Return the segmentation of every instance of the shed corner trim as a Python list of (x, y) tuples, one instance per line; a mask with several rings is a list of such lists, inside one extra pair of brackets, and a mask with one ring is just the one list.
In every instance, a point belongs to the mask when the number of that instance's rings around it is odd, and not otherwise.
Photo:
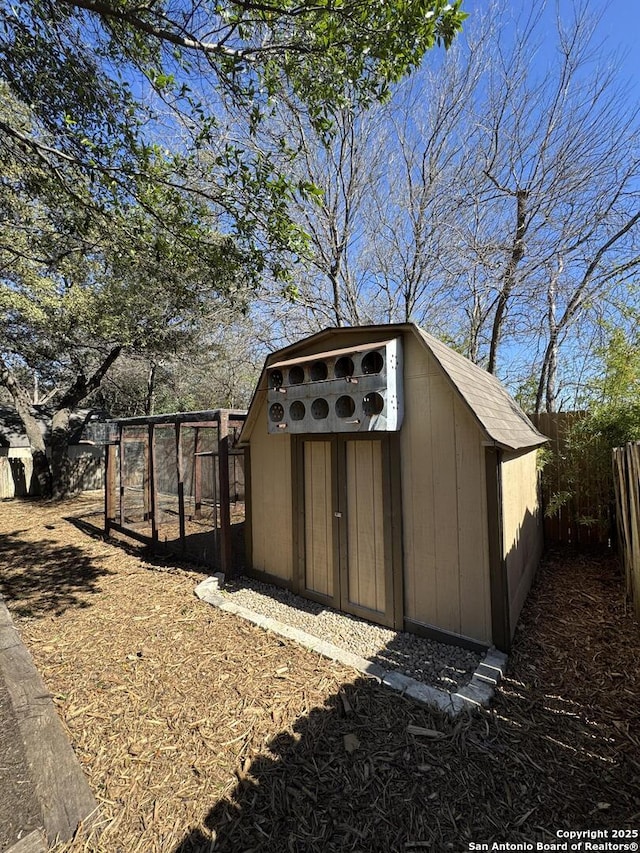
[(485, 454), (489, 559), (492, 640), (497, 649), (506, 653), (510, 652), (511, 638), (510, 615), (506, 558), (504, 552), (503, 518), (502, 469), (503, 450), (497, 446), (485, 446)]

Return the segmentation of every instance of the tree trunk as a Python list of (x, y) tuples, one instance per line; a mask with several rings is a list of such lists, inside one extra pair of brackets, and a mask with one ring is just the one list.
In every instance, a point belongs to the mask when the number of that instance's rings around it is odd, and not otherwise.
[(547, 324), (549, 332), (549, 341), (545, 350), (539, 378), (536, 399), (536, 406), (535, 410), (538, 415), (541, 411), (543, 399), (545, 399), (547, 412), (555, 412), (558, 393), (557, 388), (557, 379), (560, 332), (557, 317), (557, 294), (559, 283), (564, 267), (564, 260), (560, 257), (557, 261), (556, 269), (550, 274), (547, 289)]
[(71, 467), (68, 452), (70, 433), (70, 418), (71, 412), (75, 407), (100, 386), (102, 380), (111, 366), (117, 360), (123, 347), (118, 346), (113, 348), (90, 378), (83, 373), (79, 374), (71, 387), (65, 392), (53, 417), (51, 442), (52, 450), (52, 487), (53, 495), (58, 499), (62, 499), (70, 493), (71, 487)]
[(157, 369), (157, 365), (154, 360), (151, 364), (147, 377), (147, 390), (145, 404), (145, 413), (148, 417), (154, 414), (155, 404), (155, 384)]
[(514, 238), (508, 263), (504, 273), (502, 287), (497, 299), (491, 339), (487, 371), (494, 374), (497, 366), (497, 355), (502, 333), (502, 329), (509, 300), (514, 289), (516, 273), (518, 265), (524, 255), (524, 239), (527, 222), (527, 190), (516, 190), (515, 195), (517, 200), (516, 221), (516, 226)]
[(52, 480), (51, 471), (47, 457), (44, 438), (38, 422), (34, 416), (30, 399), (27, 393), (20, 385), (2, 359), (0, 359), (0, 382), (11, 394), (17, 413), (23, 424), (30, 445), (33, 462), (33, 471), (38, 483), (40, 494), (44, 497), (50, 497), (52, 492)]
[(71, 408), (66, 407), (57, 409), (52, 418), (51, 441), (51, 459), (52, 481), (53, 487), (52, 492), (54, 499), (61, 499), (71, 494), (71, 463), (68, 451), (69, 445)]
[(546, 412), (555, 412), (557, 407), (557, 399), (558, 395), (557, 384), (558, 356), (558, 341), (557, 336), (554, 336), (552, 348), (550, 355), (547, 373), (546, 392)]
[(338, 276), (339, 262), (335, 261), (331, 266), (328, 276), (332, 291), (333, 305), (333, 310), (336, 326), (339, 327), (346, 325), (342, 315), (340, 293), (340, 286)]
[(467, 312), (469, 319), (469, 339), (466, 356), (474, 363), (478, 365), (480, 356), (479, 338), (483, 320), (480, 299), (476, 292), (474, 295), (472, 309)]

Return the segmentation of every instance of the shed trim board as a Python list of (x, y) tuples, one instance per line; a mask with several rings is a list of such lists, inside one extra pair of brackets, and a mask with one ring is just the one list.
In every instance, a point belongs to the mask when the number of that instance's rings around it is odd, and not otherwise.
[[(412, 324), (387, 325), (327, 329), (271, 354), (266, 360), (238, 444), (251, 449), (251, 474), (247, 500), (252, 523), (246, 525), (250, 576), (281, 585), (318, 602), (388, 626), (478, 650), (494, 644), (507, 651), (541, 548), (538, 507), (535, 497), (535, 450), (547, 440), (531, 423), (497, 379)], [(334, 432), (335, 426), (325, 427), (326, 432), (268, 434), (268, 368), (293, 366), (321, 357), (326, 360), (378, 348), (394, 337), (403, 340), (405, 416), (400, 428), (383, 432)], [(348, 565), (358, 560), (354, 543), (359, 539), (371, 568), (362, 593), (347, 595), (358, 579)], [(350, 525), (355, 494), (349, 483), (357, 479), (365, 512), (361, 529)], [(304, 508), (310, 502), (316, 507), (311, 515)]]
[(355, 347), (345, 347), (311, 354), (311, 356), (307, 355), (296, 358), (269, 363), (269, 368), (280, 368), (293, 366), (305, 363), (311, 357), (315, 357), (319, 359), (328, 358), (335, 358), (355, 352), (360, 353), (378, 348), (390, 342), (389, 339), (372, 343), (359, 345)]
[(482, 653), (486, 652), (492, 644), (488, 642), (481, 642), (472, 638), (450, 632), (406, 617), (403, 621), (403, 630), (421, 637), (445, 644), (458, 646), (475, 652)]
[(511, 634), (507, 571), (503, 545), (504, 541), (502, 519), (502, 449), (488, 446), (485, 452), (489, 539), (489, 548), (491, 591), (492, 631), (494, 644), (502, 651), (506, 652), (510, 650)]

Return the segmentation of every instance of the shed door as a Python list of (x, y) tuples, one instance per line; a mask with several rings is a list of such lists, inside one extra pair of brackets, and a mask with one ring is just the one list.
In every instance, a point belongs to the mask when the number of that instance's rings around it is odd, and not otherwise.
[(302, 439), (298, 465), (302, 469), (298, 478), (300, 588), (304, 593), (317, 600), (326, 600), (331, 606), (386, 625), (394, 625), (394, 605), (390, 479), (388, 475), (388, 441), (386, 437), (371, 439), (334, 437), (325, 439)]
[(384, 615), (386, 611), (385, 570), (385, 539), (383, 502), (382, 449), (380, 441), (346, 441), (346, 537), (347, 601), (343, 603), (344, 610), (349, 605), (370, 610)]
[(328, 441), (309, 441), (304, 443), (304, 502), (305, 590), (332, 598), (334, 597), (334, 513), (332, 491), (333, 486), (332, 465), (332, 443)]

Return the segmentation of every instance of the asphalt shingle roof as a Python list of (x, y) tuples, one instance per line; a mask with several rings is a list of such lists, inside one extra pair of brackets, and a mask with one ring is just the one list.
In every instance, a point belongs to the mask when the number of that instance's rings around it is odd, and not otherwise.
[(457, 390), (489, 438), (501, 446), (516, 450), (537, 446), (548, 440), (535, 427), (497, 378), (456, 352), (433, 336), (416, 327), (418, 333), (431, 353)]

